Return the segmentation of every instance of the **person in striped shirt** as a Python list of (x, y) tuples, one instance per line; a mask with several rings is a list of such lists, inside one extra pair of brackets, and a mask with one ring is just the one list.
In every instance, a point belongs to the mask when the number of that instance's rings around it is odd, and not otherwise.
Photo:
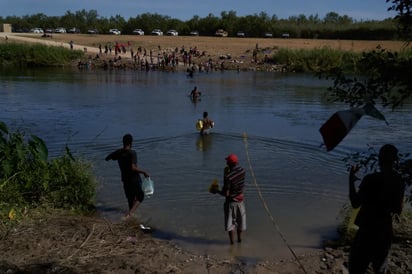
[(225, 197), (224, 209), (225, 231), (228, 231), (230, 244), (234, 244), (234, 235), (236, 230), (237, 236), (237, 241), (239, 244), (242, 240), (242, 232), (246, 230), (246, 213), (244, 201), (245, 172), (245, 170), (239, 165), (238, 157), (234, 154), (230, 154), (225, 158), (227, 166), (224, 171), (224, 184), (222, 190), (216, 190), (216, 193), (218, 193)]

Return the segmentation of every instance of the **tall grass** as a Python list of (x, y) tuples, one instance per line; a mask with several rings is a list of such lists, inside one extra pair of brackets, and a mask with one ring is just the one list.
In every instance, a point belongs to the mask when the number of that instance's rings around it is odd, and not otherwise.
[[(321, 72), (332, 71), (337, 68), (341, 71), (348, 73), (359, 73), (359, 67), (362, 60), (367, 52), (359, 53), (351, 51), (346, 51), (334, 49), (327, 47), (321, 47), (323, 48), (311, 49), (291, 49), (283, 48), (277, 49), (271, 58), (274, 63), (283, 65), (287, 71), (304, 72)], [(412, 59), (412, 48), (405, 48), (396, 53), (397, 56), (402, 59)]]
[(32, 135), (27, 135), (21, 132), (10, 132), (5, 124), (0, 121), (0, 219), (4, 219), (7, 216), (12, 219), (13, 215), (17, 215), (27, 209), (43, 206), (50, 208), (58, 208), (83, 211), (94, 208), (94, 202), (96, 181), (89, 163), (74, 158), (67, 147), (64, 155), (54, 159), (48, 159), (48, 150), (46, 144), (39, 137)]
[(80, 58), (85, 54), (82, 51), (72, 50), (62, 47), (49, 46), (37, 44), (29, 44), (8, 42), (0, 44), (0, 66), (10, 66), (33, 67), (49, 67), (70, 65), (74, 61)]
[(275, 52), (273, 56), (274, 61), (285, 66), (288, 71), (303, 72), (315, 72), (328, 71), (334, 68), (338, 67), (348, 72), (356, 72), (356, 66), (362, 54), (349, 51), (335, 50), (328, 47), (321, 48), (306, 50), (308, 49), (292, 49), (282, 48)]

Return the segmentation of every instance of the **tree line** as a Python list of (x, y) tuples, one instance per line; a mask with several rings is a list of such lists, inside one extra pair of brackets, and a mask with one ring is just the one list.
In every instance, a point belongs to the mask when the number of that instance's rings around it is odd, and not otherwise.
[(291, 38), (328, 39), (399, 40), (395, 20), (391, 18), (380, 20), (370, 20), (362, 21), (356, 20), (346, 15), (340, 15), (335, 12), (328, 12), (323, 19), (316, 15), (307, 16), (302, 14), (284, 19), (280, 19), (275, 15), (271, 16), (266, 12), (238, 17), (235, 11), (222, 11), (219, 17), (212, 14), (202, 18), (196, 15), (186, 21), (155, 13), (145, 13), (126, 19), (119, 15), (108, 18), (99, 16), (96, 10), (82, 10), (74, 12), (68, 11), (62, 16), (48, 16), (42, 13), (27, 15), (21, 17), (15, 16), (0, 17), (0, 23), (12, 24), (13, 32), (25, 32), (35, 27), (40, 27), (44, 29), (61, 27), (70, 28), (76, 27), (84, 34), (90, 29), (96, 29), (101, 33), (108, 33), (109, 29), (117, 28), (124, 34), (132, 34), (133, 30), (139, 28), (144, 30), (146, 34), (157, 28), (166, 31), (170, 29), (176, 29), (180, 35), (189, 35), (193, 31), (198, 31), (201, 36), (213, 36), (217, 29), (224, 29), (232, 36), (236, 36), (237, 31), (243, 31), (247, 37), (260, 37), (269, 32), (275, 37), (280, 37), (287, 32)]

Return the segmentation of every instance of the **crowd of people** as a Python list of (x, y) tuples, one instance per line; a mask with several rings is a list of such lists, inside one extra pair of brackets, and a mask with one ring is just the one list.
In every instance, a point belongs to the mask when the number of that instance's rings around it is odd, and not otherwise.
[[(163, 49), (159, 46), (154, 49), (147, 49), (140, 46), (134, 48), (130, 41), (126, 44), (115, 42), (114, 44), (108, 43), (104, 45), (98, 44), (98, 53), (94, 55), (88, 55), (90, 60), (81, 62), (83, 65), (89, 61), (93, 62), (93, 68), (98, 67), (105, 69), (121, 69), (146, 70), (178, 70), (187, 71), (189, 76), (193, 76), (195, 72), (211, 72), (215, 70), (220, 70), (225, 68), (221, 60), (215, 60), (204, 51), (200, 51), (196, 46), (187, 48), (185, 46)], [(79, 68), (89, 68), (92, 66), (79, 66)], [(70, 41), (71, 49), (74, 41)]]

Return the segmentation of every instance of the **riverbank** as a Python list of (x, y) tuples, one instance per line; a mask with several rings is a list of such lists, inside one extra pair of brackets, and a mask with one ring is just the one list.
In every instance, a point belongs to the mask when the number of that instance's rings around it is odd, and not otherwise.
[[(291, 255), (289, 259), (276, 259), (251, 262), (244, 258), (232, 257), (229, 251), (227, 256), (217, 257), (212, 254), (194, 254), (186, 251), (168, 241), (157, 239), (140, 228), (139, 220), (133, 219), (118, 223), (114, 223), (98, 216), (83, 216), (64, 211), (54, 211), (53, 213), (28, 215), (22, 220), (11, 226), (2, 223), (0, 231), (0, 248), (2, 252), (0, 259), (0, 273), (152, 273), (254, 273), (267, 274), (271, 273), (284, 274), (308, 273), (327, 274), (345, 273), (343, 267), (347, 262), (349, 246), (342, 242), (327, 242), (322, 250), (309, 254), (298, 254), (298, 261)], [(412, 220), (403, 218), (401, 223), (396, 225), (396, 236), (390, 256), (390, 269), (392, 274), (410, 273), (412, 269)]]
[[(173, 65), (172, 60), (166, 67), (162, 65), (161, 69), (186, 71), (194, 69), (195, 71), (204, 70), (229, 70), (282, 71), (293, 69), (277, 62), (272, 59), (273, 54), (281, 49), (304, 50), (327, 49), (358, 53), (375, 49), (379, 47), (392, 51), (399, 51), (406, 46), (402, 41), (375, 41), (341, 40), (299, 39), (252, 38), (186, 36), (154, 36), (118, 35), (62, 34), (55, 34), (44, 36), (40, 34), (17, 33), (0, 33), (0, 40), (6, 42), (39, 43), (51, 46), (59, 46), (85, 52), (85, 59), (75, 61), (74, 66), (79, 64), (83, 67), (97, 67), (146, 70), (151, 69), (158, 69), (165, 54), (169, 58), (176, 57), (179, 65)], [(184, 63), (183, 58), (184, 52), (190, 53), (190, 60)], [(115, 44), (119, 45), (120, 52), (115, 53)]]

